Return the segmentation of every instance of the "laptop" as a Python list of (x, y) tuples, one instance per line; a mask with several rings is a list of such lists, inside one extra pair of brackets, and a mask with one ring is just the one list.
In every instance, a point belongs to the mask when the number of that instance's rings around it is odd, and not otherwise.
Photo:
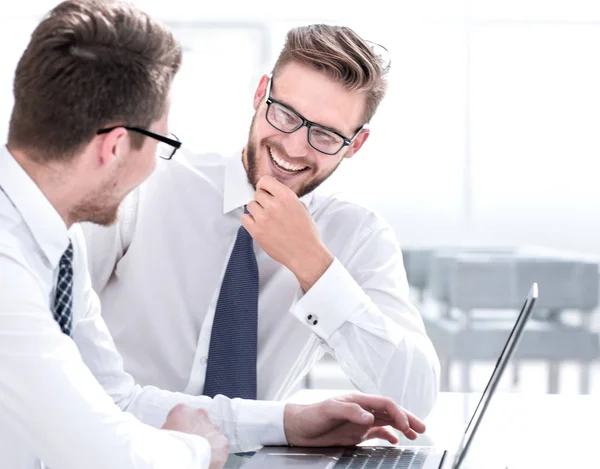
[(453, 453), (439, 447), (411, 446), (371, 446), (316, 448), (286, 447), (264, 447), (258, 451), (243, 465), (243, 469), (414, 469), (460, 469), (487, 408), (523, 332), (527, 321), (531, 314), (538, 295), (538, 286), (534, 282), (526, 299), (477, 406), (467, 426), (458, 448)]

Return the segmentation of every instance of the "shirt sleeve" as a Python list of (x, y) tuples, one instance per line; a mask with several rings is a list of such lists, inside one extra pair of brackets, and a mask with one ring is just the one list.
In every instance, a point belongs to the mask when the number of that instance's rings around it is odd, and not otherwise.
[[(143, 422), (155, 427), (160, 427), (164, 424), (167, 414), (175, 405), (182, 403), (198, 408), (206, 409), (210, 418), (218, 425), (229, 440), (232, 452), (243, 452), (252, 450), (264, 445), (287, 445), (283, 422), (285, 404), (280, 402), (259, 401), (227, 398), (219, 395), (212, 399), (205, 396), (194, 396), (161, 390), (153, 386), (140, 386), (135, 384), (132, 376), (125, 372), (122, 359), (117, 351), (109, 331), (100, 313), (99, 299), (91, 287), (91, 282), (87, 274), (84, 289), (85, 315), (77, 323), (73, 331), (73, 338), (77, 344), (84, 361), (105, 391), (121, 409), (130, 412)], [(85, 254), (84, 239), (80, 237), (78, 245), (74, 243), (76, 255), (79, 251), (84, 258), (79, 260), (85, 266)]]
[(100, 385), (83, 361), (74, 341), (62, 333), (48, 308), (48, 303), (34, 273), (17, 253), (0, 247), (0, 418), (3, 430), (19, 436), (33, 454), (48, 466), (66, 469), (99, 469), (109, 467), (145, 469), (156, 468), (209, 468), (210, 449), (206, 440), (198, 436), (162, 431), (142, 423), (130, 414), (122, 412)]
[(309, 291), (304, 293), (299, 289), (291, 309), (292, 314), (322, 340), (324, 346), (337, 360), (341, 367), (357, 388), (362, 391), (391, 397), (402, 406), (420, 417), (427, 416), (437, 399), (440, 364), (434, 348), (426, 333), (421, 316), (409, 300), (408, 285), (401, 252), (392, 229), (373, 215), (363, 223), (356, 235)]

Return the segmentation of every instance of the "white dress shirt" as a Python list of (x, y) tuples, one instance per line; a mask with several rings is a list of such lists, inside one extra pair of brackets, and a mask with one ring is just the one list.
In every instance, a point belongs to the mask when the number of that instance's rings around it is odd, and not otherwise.
[[(234, 449), (245, 450), (267, 443), (284, 444), (283, 404), (189, 396), (135, 385), (131, 376), (124, 372), (122, 361), (100, 314), (99, 301), (92, 289), (87, 267), (85, 242), (80, 227), (76, 226), (68, 231), (62, 219), (34, 182), (3, 146), (0, 152), (0, 465), (4, 469), (25, 469), (40, 468), (42, 463), (54, 469), (147, 468), (209, 468), (210, 448), (203, 438), (178, 432), (158, 430), (171, 407), (181, 402), (197, 407), (204, 407), (231, 440)], [(51, 312), (59, 261), (71, 238), (74, 247), (73, 320), (72, 338), (62, 333)]]
[[(253, 199), (254, 192), (248, 181), (240, 155), (228, 158), (213, 154), (201, 155), (183, 154), (178, 160), (160, 161), (155, 174), (125, 201), (117, 225), (107, 228), (84, 225), (93, 286), (102, 298), (104, 318), (124, 359), (126, 370), (141, 382), (191, 394), (202, 394), (213, 320), (222, 279), (239, 227), (244, 205)], [(312, 288), (304, 295), (293, 273), (274, 261), (255, 242), (255, 251), (259, 268), (259, 302), (257, 371), (258, 399), (283, 400), (325, 352), (331, 353), (357, 388), (364, 392), (387, 395), (419, 416), (425, 416), (434, 404), (438, 389), (439, 362), (420, 315), (410, 302), (407, 282), (400, 249), (390, 226), (373, 213), (360, 206), (313, 192), (303, 198), (325, 244), (335, 257), (334, 262)]]

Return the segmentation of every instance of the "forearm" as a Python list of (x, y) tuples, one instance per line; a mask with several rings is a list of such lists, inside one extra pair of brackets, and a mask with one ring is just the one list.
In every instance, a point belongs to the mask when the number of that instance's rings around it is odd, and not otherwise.
[(117, 467), (127, 469), (176, 469), (208, 468), (210, 452), (207, 442), (201, 437), (161, 431), (146, 425), (120, 410), (103, 390), (82, 362), (73, 343), (57, 330), (52, 331), (53, 323), (44, 334), (29, 333), (24, 341), (20, 335), (9, 338), (0, 313), (0, 334), (3, 338), (0, 347), (0, 430), (20, 436), (19, 441), (25, 442), (28, 449), (48, 466), (68, 469)]
[(236, 399), (229, 399), (223, 396), (219, 395), (212, 399), (205, 396), (194, 396), (160, 390), (151, 386), (141, 388), (137, 387), (136, 391), (125, 407), (125, 409), (147, 424), (157, 427), (162, 426), (169, 411), (176, 405), (182, 403), (192, 407), (206, 409), (212, 421), (218, 425), (225, 436), (229, 439), (231, 452), (243, 452), (252, 450), (264, 445), (283, 445), (287, 444), (283, 427), (283, 416), (285, 404), (278, 402), (271, 402)]
[(304, 294), (300, 293), (292, 308), (293, 314), (323, 340), (346, 374), (361, 391), (385, 395), (393, 398), (400, 404), (420, 416), (426, 415), (434, 404), (438, 389), (439, 361), (417, 310), (406, 300), (407, 292), (394, 274), (369, 276), (359, 284), (337, 258), (313, 288)]
[(88, 298), (88, 316), (78, 322), (73, 335), (84, 361), (104, 390), (121, 409), (134, 415), (143, 422), (159, 429), (164, 423), (169, 412), (175, 405), (182, 403), (193, 407), (206, 409), (211, 419), (218, 424), (222, 431), (229, 440), (233, 451), (245, 451), (266, 444), (286, 444), (283, 426), (283, 404), (258, 401), (232, 400), (219, 395), (214, 399), (203, 396), (193, 396), (165, 391), (151, 386), (142, 387), (135, 384), (133, 378), (123, 370), (123, 363), (101, 314), (97, 297), (90, 288)]
[(378, 334), (372, 334), (350, 323), (345, 323), (329, 343), (332, 352), (345, 373), (360, 391), (390, 397), (400, 405), (420, 418), (425, 418), (431, 410), (436, 401), (439, 387), (439, 361), (430, 340), (424, 335), (412, 333), (399, 336), (389, 333), (383, 338)]

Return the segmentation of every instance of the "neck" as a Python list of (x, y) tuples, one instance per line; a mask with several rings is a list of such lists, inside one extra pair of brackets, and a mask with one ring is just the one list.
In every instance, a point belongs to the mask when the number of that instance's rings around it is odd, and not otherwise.
[(13, 148), (8, 144), (8, 148), (11, 154), (37, 186), (62, 218), (68, 228), (77, 221), (72, 219), (70, 215), (79, 197), (77, 196), (75, 187), (66, 183), (66, 180), (71, 178), (73, 171), (72, 167), (63, 163), (52, 162), (44, 163), (38, 163), (25, 151)]

